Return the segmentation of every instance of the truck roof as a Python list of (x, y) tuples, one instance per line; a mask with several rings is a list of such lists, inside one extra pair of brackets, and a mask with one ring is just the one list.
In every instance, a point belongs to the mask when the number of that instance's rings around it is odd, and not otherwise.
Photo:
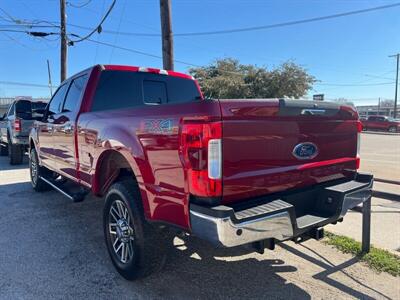
[(135, 66), (119, 65), (100, 65), (106, 70), (118, 70), (123, 71), (140, 72), (144, 72), (160, 74), (177, 77), (189, 79), (194, 80), (194, 77), (190, 75), (182, 73), (169, 70), (165, 70), (156, 68), (144, 67)]

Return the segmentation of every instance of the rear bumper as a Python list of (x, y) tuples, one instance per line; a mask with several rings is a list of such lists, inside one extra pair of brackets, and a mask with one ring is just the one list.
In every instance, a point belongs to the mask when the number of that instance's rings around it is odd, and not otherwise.
[[(314, 229), (319, 228), (336, 221), (343, 217), (349, 210), (362, 203), (372, 196), (373, 175), (358, 173), (353, 180), (327, 185), (320, 185), (304, 191), (281, 195), (277, 198), (258, 199), (255, 204), (242, 208), (223, 206), (207, 207), (194, 204), (190, 205), (190, 216), (192, 233), (218, 246), (231, 247), (237, 246), (267, 239), (282, 241), (294, 238)], [(302, 207), (307, 202), (307, 208)]]

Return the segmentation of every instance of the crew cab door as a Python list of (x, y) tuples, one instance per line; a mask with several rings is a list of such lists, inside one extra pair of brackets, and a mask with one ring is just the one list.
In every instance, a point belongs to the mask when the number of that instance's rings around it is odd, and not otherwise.
[(53, 134), (54, 126), (54, 122), (58, 115), (61, 111), (62, 105), (68, 88), (68, 84), (64, 84), (59, 87), (55, 94), (54, 94), (47, 107), (43, 120), (37, 123), (38, 137), (38, 145), (39, 155), (41, 160), (41, 164), (53, 170), (56, 170), (56, 166), (53, 159), (54, 155)]
[(78, 160), (76, 159), (75, 142), (75, 121), (79, 110), (79, 106), (81, 99), (88, 77), (86, 74), (72, 79), (69, 85), (65, 100), (62, 104), (60, 112), (54, 115), (53, 132), (53, 143), (54, 149), (53, 158), (57, 167), (58, 172), (63, 175), (73, 179), (77, 179), (77, 166)]

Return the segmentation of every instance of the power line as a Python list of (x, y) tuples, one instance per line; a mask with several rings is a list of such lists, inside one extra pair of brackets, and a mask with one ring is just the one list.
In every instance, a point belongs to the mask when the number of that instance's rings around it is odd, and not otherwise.
[(190, 36), (213, 35), (224, 34), (242, 32), (255, 31), (268, 29), (282, 27), (291, 26), (301, 24), (314, 22), (342, 17), (359, 14), (380, 10), (392, 8), (400, 6), (400, 3), (391, 4), (364, 9), (334, 14), (330, 15), (299, 20), (267, 25), (258, 26), (241, 28), (223, 30), (213, 31), (200, 32), (178, 33), (173, 36)]
[[(120, 17), (118, 25), (117, 32), (121, 31), (120, 30), (121, 25), (125, 10), (127, 2), (127, 0), (125, 0), (122, 8)], [(114, 53), (115, 48), (112, 48), (109, 59), (109, 62), (110, 64)], [(114, 41), (114, 45), (118, 40), (118, 36), (119, 38), (118, 32), (115, 36)]]
[(77, 40), (71, 40), (69, 41), (69, 45), (73, 45), (75, 43), (83, 41), (91, 37), (96, 31), (99, 33), (102, 31), (102, 27), (101, 27), (103, 23), (111, 12), (116, 2), (116, 0), (113, 0), (113, 1), (108, 10), (98, 25), (88, 34), (84, 37), (81, 38)]
[(20, 82), (6, 81), (0, 81), (0, 84), (10, 85), (23, 86), (33, 87), (42, 88), (47, 88), (50, 86), (46, 85), (31, 83)]
[(384, 83), (379, 83), (361, 84), (357, 84), (333, 83), (315, 83), (315, 85), (330, 86), (364, 86), (372, 86), (389, 85), (394, 83), (396, 82), (382, 82)]
[[(380, 10), (392, 8), (400, 6), (400, 3), (396, 3), (392, 4), (386, 5), (381, 6), (358, 10), (324, 16), (305, 19), (272, 24), (257, 26), (250, 27), (229, 29), (223, 30), (212, 31), (198, 32), (176, 33), (174, 35), (175, 37), (180, 36), (195, 36), (214, 35), (234, 33), (243, 32), (256, 31), (269, 29), (290, 26), (308, 23), (331, 19), (343, 17), (375, 11)], [(113, 34), (117, 34), (129, 36), (144, 36), (157, 37), (161, 36), (161, 33), (147, 33), (125, 32), (118, 32), (110, 30), (104, 30), (105, 33)], [(86, 27), (77, 25), (69, 24), (71, 26), (79, 27), (83, 29), (89, 29)]]
[(91, 3), (91, 0), (88, 0), (87, 2), (80, 5), (73, 4), (72, 2), (68, 1), (65, 3), (69, 6), (76, 8), (82, 8), (86, 6)]

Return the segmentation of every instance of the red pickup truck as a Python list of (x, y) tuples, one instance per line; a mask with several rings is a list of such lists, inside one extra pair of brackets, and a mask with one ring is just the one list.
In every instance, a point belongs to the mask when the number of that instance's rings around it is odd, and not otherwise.
[(216, 100), (204, 99), (197, 83), (191, 76), (175, 72), (149, 68), (103, 65), (97, 65), (74, 76), (62, 83), (46, 108), (43, 120), (35, 123), (30, 135), (30, 170), (32, 186), (37, 192), (51, 186), (73, 200), (83, 200), (83, 191), (71, 192), (60, 176), (66, 178), (98, 196), (104, 196), (103, 226), (106, 244), (112, 261), (119, 273), (127, 279), (135, 279), (149, 274), (165, 260), (166, 229), (173, 228), (195, 235), (218, 246), (231, 247), (248, 244), (253, 246), (256, 251), (263, 252), (265, 248), (273, 249), (276, 242), (291, 240), (298, 242), (311, 238), (320, 239), (323, 235), (323, 226), (341, 220), (347, 211), (370, 197), (373, 179), (371, 175), (356, 172), (359, 167), (358, 145), (361, 128), (357, 113), (353, 108), (332, 103), (280, 99), (262, 100)]
[(365, 120), (362, 121), (363, 129), (366, 130), (380, 130), (392, 132), (400, 132), (400, 121), (396, 121), (395, 119), (385, 116), (375, 115), (377, 116), (370, 116)]

